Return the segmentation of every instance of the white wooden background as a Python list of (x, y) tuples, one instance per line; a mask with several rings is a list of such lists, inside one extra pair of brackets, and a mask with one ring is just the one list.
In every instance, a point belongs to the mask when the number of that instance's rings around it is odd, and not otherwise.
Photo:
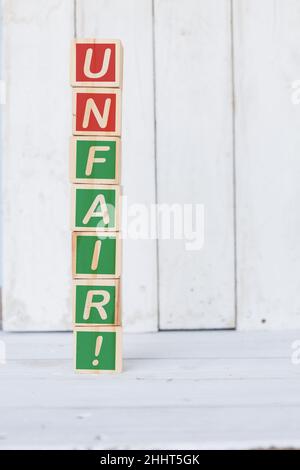
[(300, 0), (284, 0), (2, 0), (3, 15), (2, 74), (6, 81), (7, 95), (3, 113), (3, 203), (4, 215), (3, 304), (4, 328), (8, 330), (65, 330), (71, 327), (70, 298), (70, 186), (68, 178), (68, 143), (71, 132), (71, 92), (69, 84), (69, 50), (72, 37), (116, 37), (121, 39), (125, 48), (123, 111), (123, 150), (122, 181), (129, 203), (202, 203), (205, 207), (205, 244), (200, 252), (188, 252), (181, 241), (124, 241), (123, 298), (123, 318), (127, 331), (154, 331), (158, 329), (239, 328), (300, 328), (300, 108), (291, 103), (291, 82), (300, 78)]

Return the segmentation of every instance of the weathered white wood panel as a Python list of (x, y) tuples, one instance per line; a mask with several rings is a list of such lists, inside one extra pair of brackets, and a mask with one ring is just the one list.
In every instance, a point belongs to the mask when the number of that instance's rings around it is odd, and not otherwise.
[(163, 203), (202, 203), (205, 207), (205, 241), (202, 251), (186, 251), (182, 241), (159, 241), (160, 327), (164, 329), (195, 328), (229, 328), (235, 325), (234, 298), (234, 237), (233, 204), (232, 100), (230, 2), (226, 0), (185, 0), (155, 0), (156, 91), (157, 134), (158, 202)]
[[(158, 202), (164, 203), (203, 203), (205, 207), (205, 241), (202, 251), (185, 251), (183, 241), (159, 241), (160, 328), (229, 328), (234, 326), (234, 207), (230, 0), (154, 0), (155, 52), (156, 78), (153, 77), (152, 16), (152, 1), (56, 0), (34, 1), (2, 0), (4, 14), (2, 72), (6, 81), (7, 99), (2, 108), (4, 120), (3, 145), (3, 235), (4, 328), (11, 330), (50, 330), (70, 328), (70, 249), (68, 161), (68, 139), (71, 132), (71, 93), (69, 85), (69, 51), (75, 17), (78, 37), (120, 37), (125, 45), (123, 120), (123, 161), (122, 184), (129, 203), (151, 203), (155, 201), (154, 116), (154, 85), (156, 89)], [(291, 83), (299, 78), (300, 6), (296, 0), (279, 1), (233, 0), (237, 211), (237, 256), (238, 328), (288, 328), (300, 326), (300, 250), (297, 237), (300, 229), (298, 203), (300, 199), (298, 154), (300, 148), (299, 119), (300, 107), (291, 103)], [(135, 331), (157, 329), (156, 241), (124, 240), (123, 299), (124, 322), (127, 329)], [(74, 2), (78, 9), (74, 17)]]
[[(127, 204), (147, 204), (155, 203), (154, 123), (153, 72), (152, 37), (152, 0), (112, 0), (108, 2), (103, 0), (77, 0), (77, 37), (121, 38), (124, 48), (124, 66), (122, 126), (122, 179), (123, 193), (127, 198)], [(133, 331), (152, 331), (157, 329), (157, 277), (156, 244), (155, 240), (134, 240), (124, 239), (123, 244), (123, 265), (122, 278), (123, 300), (123, 322), (127, 329)], [(125, 208), (123, 203), (123, 214)]]
[(70, 201), (68, 175), (68, 142), (71, 126), (71, 105), (69, 82), (69, 66), (70, 40), (73, 35), (73, 0), (49, 0), (45, 2), (8, 0), (3, 2), (4, 15), (3, 36), (3, 46), (4, 54), (3, 65), (7, 91), (6, 104), (3, 108), (4, 120), (3, 167), (3, 235), (4, 239), (3, 262), (3, 322), (5, 330), (50, 330), (71, 328), (70, 289), (71, 282), (70, 259), (71, 251), (69, 213)]
[(7, 345), (7, 364), (0, 367), (1, 400), (0, 405), (0, 448), (87, 448), (94, 449), (155, 448), (176, 449), (260, 447), (300, 447), (300, 394), (299, 367), (291, 363), (291, 343), (300, 336), (300, 331), (280, 332), (255, 332), (217, 331), (211, 332), (168, 332), (153, 334), (124, 335), (124, 373), (120, 375), (95, 376), (74, 374), (72, 366), (72, 334), (0, 334), (0, 340)]
[(300, 108), (291, 103), (291, 83), (299, 78), (300, 50), (300, 2), (295, 0), (281, 1), (234, 0), (234, 24), (236, 123), (237, 214), (237, 272), (238, 294), (238, 328), (294, 328), (300, 326), (300, 246), (299, 242), (300, 224), (299, 202), (300, 198), (300, 159)]

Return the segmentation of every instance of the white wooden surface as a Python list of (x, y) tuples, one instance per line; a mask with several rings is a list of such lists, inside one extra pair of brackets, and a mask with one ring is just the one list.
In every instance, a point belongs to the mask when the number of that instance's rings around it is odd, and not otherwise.
[(0, 411), (0, 448), (73, 448), (109, 449), (114, 448), (190, 448), (209, 448), (300, 447), (300, 366), (291, 364), (292, 342), (300, 338), (300, 331), (272, 332), (252, 332), (221, 331), (217, 332), (165, 332), (153, 334), (124, 335), (124, 373), (117, 376), (84, 376), (74, 374), (72, 368), (72, 335), (67, 333), (1, 334), (0, 338), (6, 345), (7, 363), (0, 366), (0, 386), (1, 390)]
[[(71, 91), (69, 79), (70, 46), (73, 35), (74, 18), (78, 18), (76, 28), (79, 35), (87, 37), (121, 37), (126, 50), (125, 57), (123, 132), (124, 138), (122, 184), (129, 203), (155, 203), (154, 149), (152, 29), (152, 16), (151, 1), (91, 1), (77, 2), (77, 16), (73, 10), (73, 1), (22, 1), (11, 0), (3, 3), (5, 19), (4, 30), (5, 74), (8, 90), (5, 111), (4, 194), (4, 328), (8, 330), (69, 330), (71, 325), (70, 290), (71, 281), (70, 264), (70, 190), (68, 166), (69, 162), (68, 144), (71, 131)], [(157, 311), (156, 248), (155, 241), (130, 241), (124, 240), (123, 297), (124, 324), (128, 330), (157, 330)]]
[(157, 153), (158, 203), (203, 203), (205, 212), (204, 248), (200, 251), (186, 251), (184, 241), (170, 240), (159, 242), (160, 328), (165, 329), (226, 328), (235, 326), (234, 293), (234, 266), (232, 112), (230, 4), (227, 0), (185, 0), (155, 0), (156, 105), (157, 113)]
[[(77, 0), (77, 37), (121, 38), (124, 48), (124, 68), (122, 126), (122, 179), (123, 193), (127, 200), (127, 204), (148, 204), (155, 203), (154, 117), (153, 80), (152, 35), (152, 5), (151, 0), (112, 0), (108, 2), (104, 0)], [(123, 239), (123, 262), (122, 279), (123, 301), (123, 318), (126, 328), (137, 331), (152, 331), (157, 329), (157, 287), (156, 244), (155, 240), (135, 240)], [(123, 214), (126, 207), (123, 203)]]
[[(300, 263), (298, 202), (300, 198), (299, 182), (299, 107), (291, 103), (291, 83), (299, 78), (300, 4), (295, 0), (279, 1), (233, 0), (233, 27), (232, 31), (230, 0), (76, 0), (2, 0), (3, 18), (2, 72), (7, 88), (6, 105), (2, 106), (4, 121), (3, 144), (3, 290), (4, 328), (8, 330), (65, 330), (71, 327), (70, 302), (70, 231), (69, 216), (70, 186), (68, 180), (68, 139), (71, 132), (71, 93), (69, 85), (69, 46), (76, 30), (78, 36), (121, 37), (125, 47), (125, 61), (123, 121), (123, 186), (129, 203), (153, 203), (158, 196), (158, 202), (201, 203), (205, 205), (205, 243), (201, 252), (185, 252), (183, 242), (159, 241), (157, 264), (156, 241), (124, 241), (123, 295), (124, 323), (128, 331), (154, 331), (158, 325), (164, 329), (229, 328), (234, 326), (235, 302), (234, 283), (237, 285), (237, 327), (241, 329), (300, 327)], [(233, 249), (236, 238), (237, 259)], [(235, 107), (231, 101), (234, 90)]]
[(300, 174), (299, 158), (300, 146), (300, 108), (291, 103), (291, 83), (299, 78), (300, 50), (300, 2), (295, 0), (282, 1), (234, 0), (234, 23), (236, 126), (237, 208), (237, 264), (238, 302), (238, 329), (300, 327), (300, 246), (299, 242), (300, 224), (299, 208), (300, 194), (299, 178)]
[(3, 236), (4, 240), (3, 259), (3, 323), (6, 330), (28, 330), (65, 329), (71, 326), (70, 304), (71, 252), (70, 244), (69, 213), (70, 200), (68, 176), (68, 138), (71, 128), (71, 106), (68, 71), (69, 67), (70, 39), (73, 33), (73, 0), (49, 0), (45, 2), (8, 0), (3, 2), (3, 45), (4, 53), (3, 64), (7, 95), (6, 104), (3, 108), (4, 117), (3, 142)]

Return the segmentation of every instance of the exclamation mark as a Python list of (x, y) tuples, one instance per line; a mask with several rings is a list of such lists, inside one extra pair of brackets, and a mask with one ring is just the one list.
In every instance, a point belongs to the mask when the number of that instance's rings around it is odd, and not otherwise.
[(98, 336), (96, 340), (95, 353), (96, 358), (95, 358), (92, 362), (92, 365), (95, 366), (99, 365), (99, 360), (97, 358), (98, 357), (100, 353), (103, 340), (103, 338), (102, 336)]

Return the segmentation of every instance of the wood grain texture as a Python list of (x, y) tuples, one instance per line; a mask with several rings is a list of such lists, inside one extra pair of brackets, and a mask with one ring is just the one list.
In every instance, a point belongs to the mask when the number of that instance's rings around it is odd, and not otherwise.
[(164, 0), (155, 0), (156, 97), (157, 129), (157, 159), (158, 203), (202, 203), (205, 209), (205, 242), (201, 251), (186, 251), (183, 241), (168, 240), (159, 242), (160, 327), (164, 329), (231, 328), (235, 326), (234, 297), (234, 238), (233, 203), (232, 107), (230, 9), (230, 1)]
[[(121, 136), (122, 130), (121, 132), (122, 111), (121, 107), (122, 99), (122, 91), (117, 88), (89, 88), (77, 87), (72, 89), (73, 97), (73, 104), (72, 109), (73, 119), (73, 123), (72, 127), (73, 135), (107, 136)], [(99, 124), (98, 117), (94, 125), (89, 124), (91, 123), (90, 115), (94, 116), (95, 110), (98, 110), (100, 116), (105, 115), (105, 113), (101, 108), (99, 111), (96, 95), (104, 95), (105, 103), (109, 95), (115, 95), (115, 113), (113, 116), (111, 126), (111, 130), (107, 130), (107, 124)], [(77, 107), (79, 98), (85, 98), (86, 94), (93, 96), (94, 109), (91, 112), (85, 111), (88, 107), (86, 99), (82, 100), (83, 107), (82, 114), (82, 122), (78, 116), (78, 112)], [(87, 124), (86, 130), (84, 130), (84, 117), (87, 113)], [(108, 110), (108, 120), (110, 122), (111, 108), (109, 105)]]
[(71, 105), (69, 79), (70, 41), (73, 35), (73, 0), (49, 0), (45, 2), (8, 0), (3, 2), (4, 23), (3, 28), (4, 54), (3, 65), (7, 91), (7, 100), (4, 111), (3, 192), (3, 236), (4, 240), (3, 261), (3, 325), (6, 330), (58, 330), (69, 329), (71, 325), (71, 259), (69, 224), (70, 204), (68, 174), (68, 148), (71, 129)]
[[(139, 203), (148, 205), (155, 202), (154, 120), (152, 30), (152, 0), (126, 0), (112, 0), (108, 2), (103, 0), (77, 0), (77, 38), (85, 37), (106, 38), (121, 38), (124, 48), (124, 68), (122, 116), (122, 179), (123, 193), (127, 200), (127, 205)], [(124, 327), (131, 331), (152, 331), (157, 329), (157, 297), (156, 260), (156, 242), (152, 240), (134, 240), (124, 239), (123, 244), (123, 256), (122, 287), (123, 297), (122, 306)], [(123, 215), (125, 205), (123, 200)]]
[[(70, 172), (70, 180), (72, 183), (87, 184), (120, 184), (120, 172), (121, 150), (121, 139), (118, 137), (108, 137), (110, 136), (103, 137), (93, 136), (92, 142), (96, 142), (99, 147), (103, 146), (103, 142), (115, 142), (116, 149), (115, 156), (114, 177), (109, 179), (105, 178), (94, 178), (92, 172), (94, 161), (92, 164), (90, 170), (88, 170), (89, 167), (88, 163), (88, 159), (86, 159), (85, 172), (80, 174), (80, 178), (76, 173), (76, 168), (78, 164), (78, 158), (80, 161), (80, 156), (77, 155), (76, 147), (78, 143), (86, 141), (91, 141), (91, 136), (73, 136), (70, 140), (70, 162), (69, 166)], [(106, 147), (105, 151), (108, 149)], [(81, 159), (83, 156), (81, 154)], [(88, 176), (86, 173), (88, 171)], [(90, 175), (89, 171), (91, 171)]]
[(155, 334), (124, 334), (124, 370), (123, 374), (98, 377), (89, 375), (83, 376), (74, 374), (72, 366), (72, 335), (64, 333), (56, 334), (0, 334), (0, 340), (6, 344), (7, 363), (0, 367), (1, 400), (0, 405), (0, 448), (56, 448), (125, 449), (148, 448), (171, 449), (281, 447), (300, 446), (300, 404), (299, 367), (291, 363), (292, 342), (300, 336), (300, 331), (270, 332), (256, 332), (220, 331), (216, 332), (162, 332)]
[[(71, 229), (78, 232), (83, 231), (93, 231), (97, 230), (108, 231), (120, 231), (120, 186), (116, 185), (76, 184), (72, 184), (71, 193)], [(109, 213), (109, 209), (107, 209), (108, 204), (105, 199), (93, 208), (85, 222), (82, 220), (79, 225), (76, 219), (76, 210), (78, 211), (76, 194), (78, 190), (106, 191), (111, 191), (114, 195), (114, 200), (113, 213), (112, 218), (108, 217), (108, 223), (109, 227), (105, 226), (100, 228), (99, 221), (104, 220), (103, 213)], [(87, 214), (94, 202), (99, 193), (94, 192), (94, 196), (90, 205), (87, 205), (87, 211), (81, 214), (83, 219)], [(91, 217), (96, 220), (95, 227), (86, 226)]]
[(299, 207), (300, 195), (299, 179), (300, 175), (299, 154), (300, 149), (299, 108), (291, 103), (291, 86), (293, 81), (299, 78), (300, 6), (299, 2), (292, 0), (284, 2), (267, 0), (263, 1), (234, 1), (234, 23), (236, 126), (237, 209), (237, 271), (238, 293), (238, 329), (264, 328), (296, 328), (300, 326), (300, 246), (299, 241), (300, 219)]
[[(231, 41), (231, 13), (229, 0), (142, 0), (77, 0), (76, 25), (78, 37), (119, 37), (124, 43), (124, 84), (122, 180), (125, 210), (130, 204), (155, 202), (155, 95), (157, 138), (157, 196), (160, 203), (203, 203), (205, 208), (205, 239), (202, 251), (186, 251), (183, 242), (168, 240), (159, 242), (159, 281), (157, 277), (156, 240), (124, 240), (123, 303), (125, 329), (133, 331), (152, 331), (157, 329), (157, 281), (160, 289), (160, 327), (164, 329), (231, 328), (235, 326), (234, 265), (234, 198), (233, 135), (235, 131), (236, 175), (237, 299), (238, 329), (300, 327), (300, 263), (298, 202), (300, 198), (298, 157), (300, 145), (299, 108), (291, 103), (291, 85), (299, 76), (300, 6), (296, 0), (279, 1), (233, 0), (233, 45)], [(71, 328), (70, 186), (68, 182), (68, 148), (71, 131), (71, 91), (69, 83), (70, 46), (75, 18), (72, 0), (19, 1), (3, 0), (3, 48), (2, 67), (7, 90), (6, 103), (3, 107), (4, 126), (3, 133), (3, 306), (4, 328), (8, 330), (64, 330)], [(232, 126), (233, 113), (232, 92), (233, 80), (235, 89), (235, 130)], [(231, 45), (235, 53), (232, 65)]]
[[(90, 280), (92, 279), (75, 279), (72, 284), (72, 310), (73, 328), (76, 326), (87, 326), (85, 325), (97, 326), (103, 324), (102, 317), (96, 319), (94, 318), (95, 323), (89, 323), (85, 317), (84, 314), (85, 309), (89, 309), (89, 311), (95, 307), (94, 299), (97, 294), (103, 296), (103, 290), (112, 287), (114, 288), (114, 294), (112, 323), (106, 323), (104, 324), (121, 326), (120, 289), (120, 280), (118, 279)], [(85, 286), (94, 292), (91, 298), (89, 298), (87, 293), (85, 297), (84, 310), (82, 311), (79, 303), (81, 286)], [(107, 313), (105, 306), (108, 302), (104, 302), (100, 306), (98, 302), (98, 307), (104, 307), (104, 311)], [(111, 302), (111, 298), (108, 298), (109, 302)]]
[[(74, 357), (74, 369), (77, 374), (94, 374), (98, 375), (116, 373), (122, 373), (122, 364), (123, 360), (122, 353), (122, 340), (123, 330), (121, 326), (96, 325), (98, 326), (82, 326), (84, 327), (75, 326), (74, 333), (74, 347), (73, 351)], [(89, 361), (93, 359), (92, 355), (88, 357), (89, 360), (84, 362), (84, 367), (79, 367), (78, 350), (80, 342), (79, 337), (79, 336), (81, 334), (95, 333), (100, 335), (100, 346), (98, 354), (97, 352), (96, 365), (101, 364), (101, 359), (106, 360), (113, 352), (115, 356), (114, 365), (110, 369), (98, 368), (93, 369), (91, 366), (91, 362), (95, 365), (93, 361)], [(112, 332), (115, 336), (115, 342), (113, 350), (112, 349), (108, 349), (107, 357), (101, 358), (102, 342), (105, 344), (102, 333), (105, 335)], [(81, 353), (85, 348), (81, 344)], [(88, 347), (90, 342), (83, 343)]]
[[(91, 87), (122, 88), (123, 70), (123, 49), (122, 42), (118, 40), (107, 39), (103, 38), (100, 39), (92, 38), (93, 39), (83, 38), (79, 41), (75, 39), (72, 44), (71, 61), (71, 85), (74, 87)], [(85, 66), (85, 62), (79, 63), (76, 62), (76, 43), (81, 45), (86, 44), (88, 49), (92, 49), (96, 57), (97, 55), (94, 49), (97, 48), (97, 44), (103, 45), (104, 44), (112, 45), (115, 50), (114, 60), (115, 72), (113, 80), (109, 81), (104, 81), (103, 78), (98, 77), (94, 80), (86, 76), (84, 68)], [(81, 70), (84, 71), (84, 76), (83, 74), (84, 81), (76, 80), (76, 69), (77, 65), (81, 65)], [(111, 55), (109, 55), (108, 67), (105, 73), (109, 72), (112, 61)], [(103, 61), (105, 64), (105, 54), (104, 52)], [(112, 48), (109, 48), (109, 54), (110, 54)], [(91, 67), (89, 67), (89, 71), (91, 72)], [(92, 63), (92, 58), (90, 64)]]

